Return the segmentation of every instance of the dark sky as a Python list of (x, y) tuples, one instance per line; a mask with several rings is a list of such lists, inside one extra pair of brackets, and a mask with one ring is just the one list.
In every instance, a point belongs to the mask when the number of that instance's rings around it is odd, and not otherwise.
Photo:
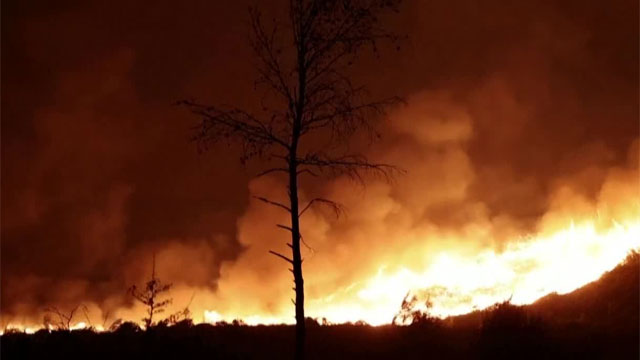
[[(243, 222), (250, 214), (249, 180), (259, 164), (241, 167), (235, 148), (221, 145), (200, 156), (188, 138), (197, 119), (172, 103), (185, 98), (252, 107), (258, 98), (253, 91), (253, 59), (246, 40), (249, 1), (2, 1), (2, 314), (29, 314), (47, 304), (62, 304), (86, 300), (101, 304), (143, 276), (151, 249), (176, 249), (176, 268), (192, 262), (199, 266), (167, 275), (177, 283), (216, 290), (222, 261), (239, 259), (247, 242), (239, 240)], [(406, 1), (388, 26), (407, 37), (398, 51), (384, 47), (379, 58), (365, 54), (352, 76), (369, 86), (373, 95), (402, 95), (408, 106), (391, 111), (374, 157), (395, 160), (409, 172), (388, 195), (411, 215), (412, 224), (428, 222), (436, 226), (456, 228), (475, 219), (478, 203), (489, 221), (507, 221), (517, 229), (531, 229), (547, 211), (559, 184), (571, 183), (575, 191), (595, 201), (612, 167), (635, 167), (632, 144), (638, 137), (638, 2), (633, 0), (595, 1)], [(357, 216), (331, 230), (339, 232), (357, 224)], [(500, 239), (500, 225), (495, 225), (495, 239)]]

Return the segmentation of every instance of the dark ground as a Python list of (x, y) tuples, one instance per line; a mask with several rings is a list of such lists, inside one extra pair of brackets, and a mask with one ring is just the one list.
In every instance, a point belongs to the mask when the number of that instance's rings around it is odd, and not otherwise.
[[(601, 279), (569, 294), (548, 296), (529, 306), (519, 307), (504, 303), (490, 309), (444, 320), (423, 319), (410, 326), (392, 326), (372, 327), (364, 325), (341, 325), (321, 326), (309, 320), (307, 351), (308, 359), (420, 359), (425, 358), (448, 359), (639, 359), (639, 256), (634, 252), (625, 264), (604, 275)], [(11, 333), (1, 336), (0, 341), (2, 359), (291, 359), (292, 355), (294, 328), (290, 326), (191, 325), (186, 321), (170, 327), (157, 327), (148, 332), (141, 331), (134, 325), (126, 323), (114, 332), (96, 333), (89, 330), (73, 331), (40, 331), (35, 334)]]
[[(546, 358), (567, 359), (638, 359), (638, 333), (620, 334), (609, 333), (605, 328), (594, 328), (573, 324), (562, 327), (546, 329), (534, 326), (486, 331), (469, 329), (439, 328), (418, 326), (400, 327), (386, 326), (377, 328), (366, 326), (344, 325), (320, 327), (309, 329), (308, 359), (413, 359), (424, 358), (453, 359), (542, 359)], [(37, 333), (33, 335), (11, 334), (2, 337), (2, 359), (192, 359), (292, 359), (293, 328), (286, 326), (223, 326), (199, 325), (188, 328), (170, 327), (153, 331), (149, 333), (124, 331), (98, 334), (88, 331)]]

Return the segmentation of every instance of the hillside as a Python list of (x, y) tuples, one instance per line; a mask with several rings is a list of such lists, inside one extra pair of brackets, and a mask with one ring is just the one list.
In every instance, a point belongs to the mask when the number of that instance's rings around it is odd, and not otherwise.
[(599, 279), (572, 292), (564, 295), (551, 294), (540, 299), (528, 307), (533, 312), (550, 321), (558, 323), (571, 323), (597, 325), (614, 332), (637, 331), (639, 322), (640, 288), (640, 253), (633, 253), (626, 259), (625, 263), (606, 273)]
[[(555, 294), (550, 294), (529, 305), (520, 307), (530, 315), (539, 317), (547, 323), (585, 325), (603, 327), (613, 331), (637, 331), (639, 322), (640, 288), (640, 253), (632, 252), (624, 262), (612, 270), (602, 275), (599, 279), (569, 293), (561, 295)], [(448, 324), (455, 327), (480, 327), (488, 311), (474, 311), (474, 312), (445, 319)]]
[(557, 358), (561, 354), (570, 357), (613, 359), (638, 358), (638, 348), (640, 301), (640, 253), (632, 252), (624, 262), (595, 281), (567, 294), (550, 294), (529, 305), (517, 306), (506, 303), (498, 304), (488, 309), (446, 319), (445, 323), (451, 328), (459, 331), (470, 330), (479, 332), (479, 344), (484, 343), (490, 347), (481, 349), (488, 358), (490, 354), (508, 358), (508, 354), (518, 353), (524, 344), (535, 352), (540, 351), (539, 345), (549, 351), (540, 355)]

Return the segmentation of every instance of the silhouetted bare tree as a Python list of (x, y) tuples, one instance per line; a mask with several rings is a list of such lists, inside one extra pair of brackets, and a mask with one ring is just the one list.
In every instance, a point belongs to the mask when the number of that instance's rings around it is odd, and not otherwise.
[[(373, 135), (372, 120), (383, 113), (386, 107), (399, 101), (397, 97), (368, 101), (364, 87), (353, 84), (347, 71), (363, 48), (369, 46), (376, 52), (376, 42), (383, 39), (396, 40), (395, 36), (382, 28), (379, 16), (384, 12), (397, 10), (399, 0), (290, 0), (286, 25), (274, 20), (272, 26), (264, 27), (259, 10), (250, 9), (252, 36), (251, 44), (258, 60), (257, 69), (260, 74), (255, 84), (265, 87), (261, 113), (257, 114), (240, 108), (204, 105), (194, 101), (180, 101), (201, 118), (194, 137), (201, 150), (206, 150), (209, 144), (224, 140), (238, 142), (242, 147), (242, 162), (258, 156), (272, 165), (257, 175), (276, 173), (286, 175), (288, 179), (288, 205), (261, 196), (256, 199), (280, 208), (290, 214), (291, 224), (276, 226), (291, 232), (291, 257), (273, 251), (269, 252), (291, 264), (295, 285), (296, 359), (303, 359), (305, 338), (304, 285), (302, 269), (300, 218), (312, 205), (326, 205), (339, 215), (341, 207), (331, 199), (315, 198), (301, 205), (298, 196), (299, 176), (304, 175), (346, 175), (361, 183), (364, 173), (374, 173), (388, 178), (394, 166), (371, 162), (364, 156), (339, 150), (358, 129), (368, 129)], [(312, 137), (326, 139), (322, 145), (314, 146), (308, 139)]]
[[(70, 330), (71, 326), (71, 321), (73, 320), (74, 316), (78, 309), (82, 309), (89, 324), (91, 327), (91, 323), (87, 313), (87, 309), (85, 305), (79, 305), (72, 308), (69, 312), (65, 312), (55, 306), (46, 308), (45, 311), (46, 313), (44, 319), (44, 326), (48, 328), (49, 325), (54, 327), (59, 330)], [(52, 314), (56, 316), (58, 320), (53, 320), (51, 317)]]
[(146, 284), (143, 290), (139, 290), (135, 284), (128, 289), (132, 296), (147, 307), (147, 317), (143, 318), (143, 321), (147, 330), (153, 325), (153, 315), (164, 312), (166, 306), (172, 302), (172, 299), (168, 299), (160, 301), (159, 298), (162, 294), (170, 290), (173, 284), (164, 284), (156, 277), (155, 268), (155, 254), (153, 260), (151, 278)]

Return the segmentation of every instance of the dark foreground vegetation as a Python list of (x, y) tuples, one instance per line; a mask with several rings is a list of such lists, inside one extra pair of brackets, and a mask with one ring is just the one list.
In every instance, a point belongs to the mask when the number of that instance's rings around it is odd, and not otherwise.
[[(505, 302), (487, 310), (447, 319), (442, 321), (428, 317), (416, 317), (413, 325), (373, 327), (355, 324), (322, 326), (311, 320), (307, 322), (308, 330), (307, 355), (309, 359), (417, 359), (426, 358), (449, 359), (638, 359), (639, 335), (639, 256), (634, 252), (626, 262), (597, 281), (566, 295), (550, 295), (529, 306), (518, 307)], [(214, 325), (205, 324), (193, 325), (187, 320), (172, 326), (157, 326), (145, 332), (133, 323), (124, 323), (115, 332), (95, 333), (89, 330), (71, 331), (40, 331), (32, 335), (13, 332), (1, 337), (1, 354), (3, 359), (203, 359), (287, 359), (293, 357), (294, 326), (244, 326), (236, 324)]]

